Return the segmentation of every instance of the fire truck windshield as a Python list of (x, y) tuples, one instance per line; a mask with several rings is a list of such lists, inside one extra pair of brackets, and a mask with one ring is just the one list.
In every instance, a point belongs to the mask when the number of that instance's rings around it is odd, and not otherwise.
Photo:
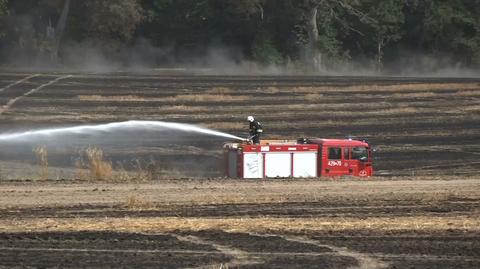
[(352, 149), (352, 159), (356, 159), (359, 160), (364, 161), (368, 160), (368, 151), (366, 147), (355, 147), (353, 148)]

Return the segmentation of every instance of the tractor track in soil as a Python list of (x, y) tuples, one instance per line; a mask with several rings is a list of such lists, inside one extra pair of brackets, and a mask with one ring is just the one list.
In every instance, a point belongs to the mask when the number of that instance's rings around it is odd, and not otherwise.
[[(419, 268), (476, 268), (480, 262), (480, 257), (474, 252), (479, 250), (478, 240), (480, 236), (451, 236), (444, 238), (433, 235), (425, 235), (419, 239), (412, 236), (406, 237), (374, 236), (355, 236), (355, 242), (340, 235), (324, 237), (314, 234), (306, 235), (260, 234), (238, 233), (214, 231), (201, 231), (190, 233), (165, 233), (161, 239), (158, 235), (139, 233), (92, 232), (45, 233), (32, 231), (29, 235), (0, 233), (0, 240), (5, 247), (0, 248), (0, 268), (10, 268), (10, 266), (55, 267), (78, 267), (113, 268), (119, 266), (130, 268), (140, 266), (146, 268), (231, 268), (392, 268), (414, 267)], [(440, 248), (440, 244), (449, 244)]]

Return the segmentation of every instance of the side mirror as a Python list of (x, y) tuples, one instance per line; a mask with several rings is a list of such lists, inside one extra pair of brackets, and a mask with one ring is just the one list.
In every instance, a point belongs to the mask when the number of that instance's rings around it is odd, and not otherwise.
[(359, 161), (364, 162), (365, 162), (369, 159), (367, 157), (363, 156), (364, 157), (360, 157), (359, 160)]

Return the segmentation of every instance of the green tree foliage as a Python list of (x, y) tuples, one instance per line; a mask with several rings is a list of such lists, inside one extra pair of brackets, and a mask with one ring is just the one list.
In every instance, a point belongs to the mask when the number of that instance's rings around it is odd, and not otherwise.
[(348, 12), (340, 3), (345, 3), (343, 2), (331, 1), (330, 3), (322, 5), (317, 15), (317, 25), (319, 25), (319, 37), (316, 46), (319, 52), (321, 52), (323, 56), (322, 65), (322, 69), (335, 69), (336, 66), (345, 62), (350, 56), (348, 51), (344, 49), (340, 40), (340, 37), (346, 32), (350, 31), (347, 20)]
[(143, 9), (138, 0), (118, 0), (114, 1), (94, 0), (85, 0), (84, 3), (86, 7), (85, 16), (86, 25), (85, 26), (89, 36), (99, 39), (114, 39), (129, 42), (131, 41), (137, 27), (144, 19)]
[(274, 64), (274, 65), (283, 64), (283, 57), (276, 47), (275, 47), (271, 38), (268, 33), (264, 32), (256, 35), (256, 39), (254, 41), (252, 49), (252, 58), (263, 64), (269, 65)]
[(253, 16), (259, 14), (260, 19), (263, 20), (264, 18), (264, 6), (266, 2), (265, 0), (246, 0), (242, 1), (234, 0), (229, 0), (229, 5), (231, 5), (234, 11), (240, 14), (243, 14), (247, 16)]
[(306, 62), (315, 70), (320, 70), (334, 68), (339, 64), (350, 58), (349, 51), (345, 49), (341, 41), (341, 37), (346, 35), (354, 29), (351, 25), (350, 20), (364, 15), (362, 11), (358, 9), (359, 5), (359, 1), (353, 0), (304, 0), (298, 2), (303, 11), (303, 25), (298, 28), (305, 32), (303, 40), (305, 40)]
[(215, 1), (205, 0), (192, 1), (188, 0), (156, 0), (148, 4), (147, 11), (149, 15), (147, 23), (142, 27), (141, 32), (156, 45), (162, 46), (174, 44), (180, 52), (194, 52), (205, 48), (210, 44), (217, 41), (222, 41), (226, 43), (233, 43), (235, 36), (238, 32), (230, 30), (231, 28), (241, 30), (240, 22), (230, 9), (227, 8), (227, 2), (219, 0)]
[(478, 63), (480, 52), (480, 1), (475, 0), (471, 1), (463, 0), (441, 0), (433, 1), (431, 0), (424, 3), (425, 20), (424, 21), (424, 45), (428, 47), (435, 54), (444, 54), (442, 55), (452, 54), (459, 61), (466, 65), (471, 65), (473, 60)]
[(8, 0), (0, 0), (0, 38), (2, 38), (4, 37), (6, 33), (6, 28), (5, 30), (6, 22), (5, 24), (6, 17), (8, 14)]
[[(15, 51), (29, 59), (33, 58), (24, 51), (34, 51), (37, 55), (48, 49), (52, 34), (57, 37), (62, 15), (67, 10), (61, 44), (80, 44), (94, 40), (108, 52), (114, 50), (112, 44), (124, 51), (136, 46), (140, 40), (161, 49), (168, 48), (169, 53), (154, 62), (160, 65), (179, 64), (207, 56), (217, 55), (211, 48), (226, 48), (233, 61), (250, 60), (266, 65), (294, 63), (314, 71), (335, 69), (345, 63), (358, 62), (375, 64), (379, 70), (391, 71), (398, 62), (417, 63), (420, 55), (448, 64), (471, 68), (480, 67), (480, 0), (252, 0), (72, 0), (68, 6), (66, 0), (0, 0), (0, 41), (4, 55), (15, 55)], [(437, 64), (429, 64), (430, 68), (437, 68)]]
[(361, 19), (371, 28), (372, 32), (368, 36), (373, 40), (376, 47), (376, 65), (378, 70), (381, 70), (383, 66), (383, 62), (384, 48), (391, 42), (399, 40), (402, 36), (402, 26), (404, 22), (404, 13), (403, 15), (404, 0), (384, 0), (380, 1), (372, 0), (361, 1), (367, 17)]

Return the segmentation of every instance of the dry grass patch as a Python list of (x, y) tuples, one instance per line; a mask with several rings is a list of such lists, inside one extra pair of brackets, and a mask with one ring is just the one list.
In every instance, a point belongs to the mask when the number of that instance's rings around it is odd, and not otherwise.
[(458, 96), (472, 97), (476, 97), (480, 96), (480, 86), (478, 90), (474, 90), (458, 91), (454, 94)]
[(206, 91), (206, 93), (211, 94), (220, 95), (224, 95), (233, 93), (233, 90), (229, 88), (225, 87), (215, 87), (211, 89)]
[(307, 94), (305, 95), (305, 99), (308, 101), (317, 101), (322, 99), (323, 98), (323, 94), (319, 94), (316, 93), (312, 94)]
[[(288, 110), (305, 111), (303, 110), (311, 112), (312, 109), (317, 109), (321, 108), (326, 107), (326, 105), (312, 104), (293, 104), (289, 105), (285, 105)], [(272, 107), (273, 110), (276, 107)], [(325, 110), (328, 111), (328, 109)]]
[(133, 161), (133, 165), (135, 168), (136, 173), (135, 171), (134, 177), (136, 181), (142, 181), (144, 182), (153, 180), (157, 178), (161, 171), (160, 170), (161, 165), (154, 160), (155, 159), (144, 160), (140, 159), (136, 159)]
[(408, 84), (384, 85), (370, 84), (366, 84), (347, 86), (318, 86), (308, 87), (304, 86), (298, 87), (291, 87), (290, 92), (301, 93), (329, 92), (354, 91), (363, 91), (361, 92), (377, 91), (381, 90), (386, 91), (392, 91), (415, 90), (435, 91), (450, 90), (469, 90), (480, 89), (480, 85), (477, 83), (423, 83), (417, 84), (412, 83)]
[(79, 95), (77, 98), (82, 101), (103, 101), (130, 102), (134, 102), (132, 101), (138, 102), (159, 101), (163, 100), (163, 98), (145, 97), (138, 96), (134, 95), (116, 95), (112, 96), (92, 95)]
[(182, 94), (174, 97), (170, 97), (163, 100), (176, 101), (180, 101), (201, 102), (219, 102), (240, 101), (245, 101), (249, 99), (250, 97), (242, 95), (232, 96), (234, 95), (218, 94)]
[[(0, 230), (13, 232), (18, 231), (109, 231), (136, 232), (161, 232), (184, 231), (219, 230), (230, 232), (272, 232), (283, 233), (351, 231), (357, 230), (378, 232), (409, 231), (421, 232), (457, 230), (472, 232), (480, 232), (480, 219), (474, 216), (406, 216), (402, 217), (376, 217), (362, 218), (350, 217), (340, 218), (336, 217), (312, 218), (299, 218), (285, 217), (281, 218), (267, 217), (245, 217), (205, 218), (162, 217), (114, 218), (37, 218), (0, 220)], [(138, 201), (132, 200), (132, 206), (138, 206)]]
[(187, 111), (192, 112), (206, 112), (211, 110), (211, 108), (210, 107), (200, 106), (196, 106), (178, 105), (173, 105), (169, 106), (161, 106), (157, 109), (159, 109), (159, 111), (172, 112), (183, 112)]
[(264, 89), (260, 89), (260, 91), (265, 93), (274, 94), (281, 92), (279, 88), (271, 86), (269, 87), (268, 87)]
[(428, 92), (424, 92), (406, 93), (395, 93), (392, 95), (393, 97), (402, 98), (422, 98), (435, 97), (437, 94), (433, 92), (429, 91)]
[(399, 108), (394, 108), (381, 110), (380, 112), (375, 112), (372, 114), (386, 114), (390, 115), (403, 114), (418, 113), (419, 111), (418, 109), (411, 107), (401, 107)]
[[(305, 202), (306, 200), (304, 194), (291, 194), (287, 195), (283, 194), (272, 194), (264, 195), (252, 194), (246, 195), (245, 193), (239, 194), (235, 194), (233, 193), (228, 195), (220, 194), (211, 195), (205, 194), (202, 200), (195, 201), (192, 205), (225, 205), (244, 204), (248, 204), (252, 205), (256, 204), (261, 205), (266, 204), (277, 203), (294, 202), (292, 201), (301, 202)], [(316, 197), (312, 198), (310, 196), (308, 201), (318, 201)]]
[(422, 83), (420, 84), (409, 84), (395, 85), (383, 86), (379, 86), (377, 87), (382, 88), (390, 90), (450, 90), (454, 89), (458, 90), (463, 89), (461, 90), (470, 89), (480, 89), (480, 85), (477, 83)]
[(151, 202), (139, 197), (133, 195), (128, 197), (124, 205), (124, 207), (125, 207), (130, 210), (143, 210), (150, 209), (154, 208), (154, 204)]
[(419, 197), (420, 199), (423, 203), (432, 204), (441, 204), (446, 202), (452, 198), (458, 197), (461, 198), (470, 198), (466, 196), (464, 197), (459, 197), (461, 196), (454, 194), (456, 193), (435, 192), (429, 192), (431, 193), (426, 193)]
[(94, 147), (90, 147), (85, 150), (85, 152), (88, 162), (88, 167), (90, 171), (90, 175), (92, 179), (101, 180), (108, 180), (112, 179), (112, 171), (113, 171), (111, 162), (104, 159), (104, 155), (102, 150)]
[(466, 106), (459, 107), (460, 109), (460, 110), (468, 112), (476, 112), (480, 111), (480, 105), (470, 105)]
[(39, 146), (33, 149), (33, 151), (36, 156), (38, 163), (40, 166), (40, 171), (39, 175), (42, 180), (47, 180), (48, 178), (48, 152), (46, 146), (42, 145), (44, 146)]

